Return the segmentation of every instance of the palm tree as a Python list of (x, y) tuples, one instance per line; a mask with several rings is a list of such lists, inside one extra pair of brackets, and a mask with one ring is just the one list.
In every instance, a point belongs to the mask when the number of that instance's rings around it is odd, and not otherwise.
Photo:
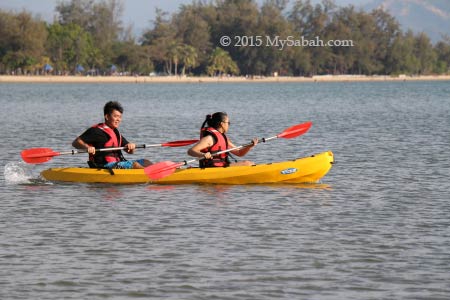
[(197, 66), (198, 64), (197, 60), (198, 56), (197, 52), (195, 48), (189, 45), (183, 44), (181, 47), (181, 54), (182, 52), (181, 62), (183, 63), (182, 74), (184, 77), (186, 69), (189, 70), (189, 69)]
[(167, 58), (169, 62), (169, 74), (171, 74), (172, 68), (172, 62), (174, 66), (174, 74), (178, 76), (178, 66), (180, 59), (181, 55), (182, 57), (181, 49), (179, 41), (175, 40), (170, 43), (168, 49), (167, 54)]
[(209, 61), (210, 63), (207, 69), (207, 73), (211, 76), (218, 74), (220, 77), (224, 74), (239, 74), (239, 69), (235, 61), (231, 57), (228, 52), (218, 47), (216, 47), (211, 56)]

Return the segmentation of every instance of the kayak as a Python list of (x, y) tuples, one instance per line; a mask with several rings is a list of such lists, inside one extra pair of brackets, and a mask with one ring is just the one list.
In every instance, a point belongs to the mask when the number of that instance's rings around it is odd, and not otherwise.
[(148, 177), (143, 169), (116, 169), (110, 170), (106, 169), (84, 168), (77, 167), (57, 168), (51, 168), (41, 172), (41, 176), (47, 180), (52, 181), (94, 183), (133, 184), (141, 183), (164, 184), (238, 184), (252, 184), (285, 183), (293, 184), (298, 183), (315, 183), (328, 173), (331, 168), (334, 161), (333, 153), (328, 151), (307, 157), (281, 162), (263, 164), (259, 164), (251, 166), (241, 166), (221, 168), (205, 168), (191, 167), (178, 169), (172, 174), (159, 180), (153, 181)]
[(105, 169), (71, 167), (65, 168), (53, 168), (42, 171), (41, 176), (47, 180), (52, 181), (94, 183), (131, 184), (143, 183), (164, 184), (193, 184), (197, 183), (218, 184), (253, 184), (276, 183), (315, 183), (328, 173), (334, 161), (333, 152), (329, 151), (302, 158), (288, 161), (248, 166), (241, 166), (221, 168), (203, 168), (193, 167), (178, 169), (171, 175), (155, 181), (151, 180), (145, 173), (143, 169), (115, 169), (111, 170)]

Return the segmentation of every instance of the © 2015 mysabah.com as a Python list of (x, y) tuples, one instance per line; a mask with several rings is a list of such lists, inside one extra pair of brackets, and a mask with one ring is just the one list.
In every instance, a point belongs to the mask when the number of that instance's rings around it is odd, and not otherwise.
[(296, 37), (291, 35), (286, 37), (277, 36), (261, 35), (250, 36), (244, 35), (237, 35), (235, 36), (222, 36), (220, 39), (220, 44), (225, 47), (231, 46), (238, 47), (274, 47), (282, 50), (288, 47), (353, 47), (354, 45), (353, 40), (337, 39), (332, 39), (325, 41), (318, 36), (311, 39), (305, 38), (304, 36)]

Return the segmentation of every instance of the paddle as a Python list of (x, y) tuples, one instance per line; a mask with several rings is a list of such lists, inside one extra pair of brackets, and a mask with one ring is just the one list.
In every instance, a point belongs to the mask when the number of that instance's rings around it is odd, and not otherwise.
[[(22, 159), (27, 163), (32, 164), (39, 164), (44, 163), (50, 160), (55, 156), (65, 155), (70, 154), (72, 155), (82, 153), (87, 153), (87, 150), (72, 150), (64, 152), (58, 152), (54, 151), (50, 148), (32, 148), (30, 149), (26, 149), (21, 152)], [(158, 144), (147, 144), (137, 145), (136, 148), (162, 147), (177, 147), (186, 146), (194, 143), (199, 140), (180, 140), (178, 141), (174, 141)], [(102, 152), (111, 151), (124, 150), (126, 147), (117, 147), (113, 148), (96, 149), (96, 152)]]
[[(161, 179), (174, 173), (176, 169), (182, 166), (204, 159), (205, 158), (197, 158), (190, 160), (176, 163), (169, 161), (165, 161), (154, 164), (147, 167), (144, 170), (146, 174), (150, 179), (155, 180)], [(282, 132), (277, 135), (272, 137), (259, 139), (258, 142), (266, 142), (278, 138), (284, 138), (288, 139), (297, 137), (307, 132), (312, 125), (312, 122), (307, 122), (299, 124), (289, 127)], [(214, 155), (218, 155), (247, 147), (253, 145), (253, 143), (249, 143), (244, 145), (243, 145), (232, 148), (214, 153)]]

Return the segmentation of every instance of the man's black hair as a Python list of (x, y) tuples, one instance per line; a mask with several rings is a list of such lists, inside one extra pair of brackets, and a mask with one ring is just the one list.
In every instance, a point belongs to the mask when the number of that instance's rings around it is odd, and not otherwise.
[(106, 103), (104, 107), (104, 115), (109, 115), (115, 110), (120, 111), (118, 112), (123, 113), (123, 108), (119, 102), (115, 101), (110, 101)]

